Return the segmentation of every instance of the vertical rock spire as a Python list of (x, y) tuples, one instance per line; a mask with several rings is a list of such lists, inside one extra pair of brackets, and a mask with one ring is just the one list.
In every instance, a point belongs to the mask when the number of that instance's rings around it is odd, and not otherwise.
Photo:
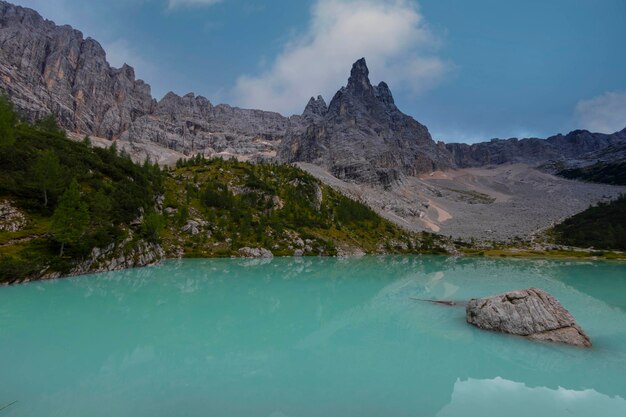
[(350, 77), (348, 81), (347, 89), (351, 92), (360, 93), (369, 92), (373, 92), (373, 88), (370, 82), (369, 77), (369, 70), (367, 66), (365, 58), (361, 58), (353, 64)]

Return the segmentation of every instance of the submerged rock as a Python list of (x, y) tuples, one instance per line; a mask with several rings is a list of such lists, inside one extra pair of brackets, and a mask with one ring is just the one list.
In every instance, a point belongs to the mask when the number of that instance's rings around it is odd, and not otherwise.
[(466, 318), (467, 322), (483, 329), (503, 332), (523, 336), (535, 340), (542, 340), (569, 344), (584, 347), (591, 347), (591, 341), (581, 327), (577, 325), (573, 316), (552, 296), (544, 291), (534, 288), (505, 293), (485, 298), (469, 300), (466, 310)]

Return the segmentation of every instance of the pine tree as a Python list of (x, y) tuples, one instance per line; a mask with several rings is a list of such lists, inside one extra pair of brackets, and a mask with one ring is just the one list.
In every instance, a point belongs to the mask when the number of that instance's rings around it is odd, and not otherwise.
[(0, 96), (0, 147), (9, 146), (13, 145), (15, 141), (15, 126), (17, 123), (17, 117), (9, 100), (5, 96)]
[(91, 212), (94, 223), (96, 225), (99, 227), (103, 227), (110, 223), (110, 214), (112, 209), (112, 205), (110, 199), (101, 188), (93, 197), (91, 204)]
[(112, 155), (116, 156), (118, 155), (118, 151), (117, 142), (113, 141), (111, 145), (107, 148)]
[(75, 178), (74, 178), (65, 192), (60, 199), (58, 206), (53, 214), (51, 227), (50, 231), (53, 237), (57, 242), (61, 243), (60, 256), (63, 256), (64, 248), (66, 244), (70, 244), (78, 241), (86, 232), (89, 222), (89, 214), (87, 206), (81, 199), (80, 191), (80, 187)]
[(61, 189), (63, 180), (63, 170), (58, 158), (54, 152), (50, 150), (44, 150), (33, 166), (33, 175), (38, 187), (42, 191), (44, 202), (44, 207), (48, 207), (49, 196), (57, 193)]
[(35, 123), (35, 127), (41, 131), (46, 133), (58, 135), (65, 135), (64, 129), (60, 128), (56, 118), (54, 114), (49, 114), (49, 115), (40, 120)]

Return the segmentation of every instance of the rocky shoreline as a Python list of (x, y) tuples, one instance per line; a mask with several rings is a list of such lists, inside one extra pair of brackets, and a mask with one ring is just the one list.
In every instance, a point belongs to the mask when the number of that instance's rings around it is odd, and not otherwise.
[[(9, 282), (0, 283), (0, 286), (18, 285), (36, 281), (53, 279), (79, 277), (79, 276), (137, 268), (156, 266), (163, 262), (186, 258), (166, 256), (165, 252), (160, 245), (144, 243), (141, 248), (125, 254), (109, 247), (104, 250), (94, 249), (90, 258), (80, 263), (69, 274), (53, 273), (44, 273), (38, 276), (31, 276)], [(590, 249), (567, 247), (561, 247), (559, 251), (542, 250), (544, 251), (515, 248), (500, 249), (493, 252), (475, 249), (470, 251), (464, 250), (457, 250), (446, 255), (412, 254), (403, 255), (388, 253), (368, 254), (359, 249), (343, 250), (336, 255), (322, 255), (333, 258), (360, 258), (366, 256), (430, 256), (505, 259), (528, 260), (626, 262), (626, 252), (610, 251), (597, 251)], [(238, 256), (230, 256), (230, 259), (256, 259), (270, 261), (275, 258), (296, 258), (310, 257), (311, 255), (304, 256), (300, 254), (275, 256), (269, 250), (261, 248), (240, 248)], [(223, 259), (223, 257), (214, 256), (208, 257), (186, 259)]]

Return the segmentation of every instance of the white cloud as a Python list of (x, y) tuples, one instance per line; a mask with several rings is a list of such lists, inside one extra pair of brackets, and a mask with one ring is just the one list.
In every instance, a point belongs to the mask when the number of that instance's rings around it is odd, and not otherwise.
[(389, 83), (392, 90), (404, 88), (414, 93), (419, 93), (438, 84), (449, 69), (449, 64), (433, 54), (440, 42), (430, 31), (414, 2), (406, 0), (315, 0), (310, 25), (306, 33), (288, 42), (267, 71), (257, 75), (245, 75), (238, 78), (233, 94), (236, 104), (246, 107), (269, 109), (285, 113), (300, 113), (309, 97), (322, 93), (328, 101), (340, 86), (345, 84), (352, 63), (362, 57), (366, 57), (372, 76)]
[(221, 2), (223, 0), (168, 0), (168, 9), (172, 9), (183, 6), (208, 6), (216, 4)]
[(626, 91), (609, 92), (594, 98), (579, 101), (576, 107), (576, 114), (581, 128), (600, 133), (612, 133), (620, 131), (626, 127)]

